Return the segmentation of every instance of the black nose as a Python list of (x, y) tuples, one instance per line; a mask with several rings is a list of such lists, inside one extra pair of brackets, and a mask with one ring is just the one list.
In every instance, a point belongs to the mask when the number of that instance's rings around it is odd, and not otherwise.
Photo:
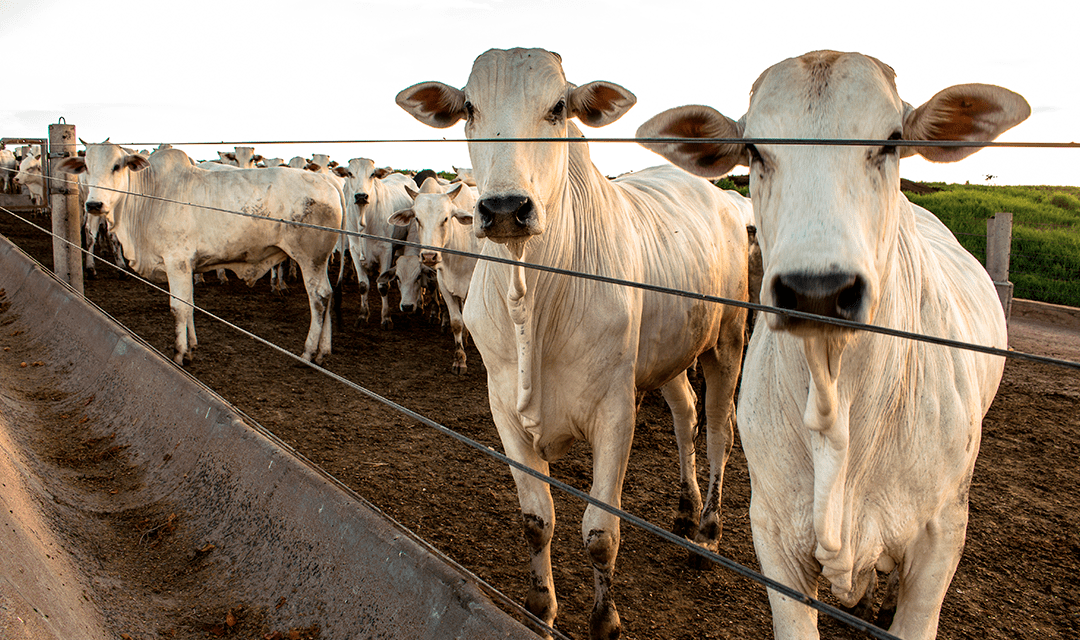
[(360, 205), (364, 205), (368, 203), (369, 198), (368, 194), (364, 193), (358, 193), (354, 195), (354, 200), (355, 204)]
[(403, 313), (410, 314), (414, 312), (414, 305), (410, 304), (400, 304), (400, 308)]
[(529, 198), (522, 196), (493, 196), (482, 199), (478, 205), (482, 229), (489, 229), (501, 219), (512, 218), (518, 227), (526, 227), (533, 212), (533, 205)]
[(773, 297), (775, 305), (782, 309), (800, 311), (833, 318), (852, 320), (856, 319), (863, 307), (867, 287), (862, 277), (854, 274), (839, 272), (822, 275), (813, 275), (804, 273), (782, 274), (775, 279), (773, 285)]
[(85, 204), (86, 213), (97, 214), (101, 213), (103, 207), (103, 203), (99, 201), (87, 201)]

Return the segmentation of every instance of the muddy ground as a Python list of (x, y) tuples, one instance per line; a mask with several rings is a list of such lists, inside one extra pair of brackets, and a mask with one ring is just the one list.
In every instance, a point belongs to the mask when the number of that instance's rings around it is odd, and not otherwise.
[[(195, 319), (200, 345), (188, 370), (216, 392), (395, 519), (518, 602), (527, 590), (528, 570), (515, 490), (508, 469), (426, 426), (358, 393), (199, 313)], [(1010, 359), (997, 397), (985, 421), (982, 447), (973, 479), (967, 546), (943, 607), (939, 638), (1072, 638), (1080, 634), (1080, 463), (1080, 378), (1074, 370)], [(501, 449), (488, 409), (485, 372), (479, 354), (470, 346), (466, 375), (451, 375), (452, 338), (421, 318), (395, 314), (393, 331), (379, 329), (376, 299), (371, 321), (357, 326), (358, 295), (355, 280), (344, 288), (344, 325), (337, 327), (327, 369), (494, 449)], [(683, 551), (624, 524), (615, 595), (627, 637), (657, 639), (770, 637), (771, 625), (765, 589), (723, 569), (690, 570)], [(674, 518), (679, 475), (670, 416), (658, 392), (643, 398), (623, 499), (623, 508), (666, 528)], [(267, 278), (251, 289), (236, 280), (220, 285), (211, 277), (194, 292), (197, 305), (294, 353), (300, 353), (309, 317), (303, 286), (295, 282), (286, 297), (272, 295)], [(556, 492), (557, 528), (552, 554), (560, 606), (558, 628), (570, 638), (585, 638), (592, 600), (592, 577), (582, 550), (579, 527), (583, 504)], [(173, 324), (165, 295), (103, 267), (98, 278), (85, 283), (87, 297), (167, 356), (172, 356)], [(748, 517), (749, 483), (744, 458), (737, 443), (725, 480), (723, 555), (756, 570)], [(1012, 325), (1012, 348), (1080, 361), (1080, 331), (1020, 317)], [(51, 265), (51, 246), (41, 233), (0, 213), (0, 231), (47, 266)], [(591, 470), (587, 448), (579, 445), (552, 467), (555, 476), (587, 492)], [(860, 637), (822, 616), (821, 627), (825, 637)], [(175, 637), (215, 637), (205, 629), (179, 629)]]

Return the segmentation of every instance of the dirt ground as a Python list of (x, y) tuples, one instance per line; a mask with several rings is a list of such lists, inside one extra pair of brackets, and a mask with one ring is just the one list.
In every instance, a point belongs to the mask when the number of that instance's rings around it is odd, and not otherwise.
[[(507, 467), (343, 385), (320, 375), (201, 313), (195, 317), (200, 346), (188, 371), (294, 448), (513, 600), (520, 601), (528, 588), (528, 568), (515, 489)], [(984, 435), (970, 495), (971, 507), (966, 549), (942, 609), (939, 638), (1072, 638), (1080, 634), (1080, 495), (1080, 378), (1074, 370), (1010, 359), (996, 399), (984, 423)], [(371, 321), (356, 327), (359, 297), (354, 280), (344, 288), (344, 325), (335, 328), (334, 353), (325, 364), (331, 371), (482, 443), (501, 450), (488, 408), (485, 371), (478, 353), (470, 347), (466, 375), (451, 375), (452, 337), (420, 318), (395, 314), (393, 331), (379, 329), (376, 299)], [(625, 524), (614, 592), (627, 638), (665, 639), (770, 637), (771, 623), (765, 589), (721, 568), (690, 570), (683, 551)], [(623, 499), (623, 508), (665, 528), (671, 525), (677, 504), (678, 470), (670, 416), (658, 392), (643, 398)], [(300, 353), (309, 318), (305, 294), (298, 282), (284, 298), (271, 294), (267, 278), (251, 289), (237, 281), (220, 285), (211, 277), (194, 291), (197, 305), (294, 353)], [(552, 554), (560, 609), (557, 627), (570, 638), (586, 638), (593, 588), (578, 529), (584, 505), (555, 491), (558, 520)], [(172, 355), (173, 325), (165, 295), (102, 267), (98, 279), (86, 281), (86, 296), (167, 356)], [(749, 526), (749, 484), (745, 460), (737, 442), (725, 481), (723, 555), (757, 570)], [(1016, 350), (1080, 361), (1080, 328), (1069, 331), (1027, 316), (1013, 321), (1011, 345)], [(0, 231), (43, 263), (51, 265), (50, 243), (40, 234), (0, 212)], [(579, 445), (553, 467), (554, 476), (587, 492), (591, 467), (587, 448)], [(854, 638), (858, 636), (822, 615), (820, 626), (825, 637)], [(824, 586), (821, 597), (834, 604)]]

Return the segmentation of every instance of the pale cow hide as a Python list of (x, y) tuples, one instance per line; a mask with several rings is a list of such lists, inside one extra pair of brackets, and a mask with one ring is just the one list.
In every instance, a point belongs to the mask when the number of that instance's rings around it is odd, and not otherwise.
[[(981, 422), (997, 390), (1005, 362), (1002, 357), (844, 328), (780, 313), (758, 318), (747, 354), (739, 400), (739, 430), (752, 481), (751, 525), (758, 558), (766, 576), (815, 597), (819, 573), (827, 578), (839, 602), (870, 616), (877, 570), (889, 573), (898, 590), (895, 611), (883, 606), (877, 622), (902, 639), (935, 638), (942, 603), (963, 549), (968, 515), (968, 491), (981, 436)], [(1005, 318), (989, 275), (933, 214), (909, 202), (900, 190), (899, 159), (916, 153), (932, 161), (951, 162), (973, 154), (979, 147), (906, 146), (892, 142), (954, 140), (986, 143), (1025, 119), (1031, 111), (1023, 97), (997, 86), (970, 84), (946, 88), (916, 110), (899, 98), (892, 68), (864, 54), (819, 51), (783, 61), (765, 71), (754, 84), (748, 112), (738, 123), (705, 106), (679, 107), (654, 117), (639, 128), (639, 138), (850, 139), (883, 141), (875, 145), (853, 146), (642, 142), (687, 171), (719, 177), (737, 164), (749, 165), (755, 219), (764, 268), (761, 302), (777, 307), (1002, 349), (1007, 347)], [(777, 639), (817, 638), (816, 610), (769, 590)]]
[[(722, 474), (732, 445), (733, 395), (740, 368), (745, 309), (524, 268), (525, 262), (746, 301), (747, 233), (728, 194), (672, 166), (655, 167), (610, 182), (592, 165), (587, 144), (565, 140), (582, 137), (572, 118), (597, 127), (617, 120), (637, 101), (633, 94), (616, 84), (600, 81), (578, 86), (567, 81), (558, 55), (539, 49), (490, 50), (476, 59), (466, 86), (461, 90), (436, 82), (419, 83), (397, 94), (397, 103), (428, 126), (447, 127), (463, 119), (479, 196), (472, 229), (486, 239), (484, 254), (520, 261), (514, 266), (482, 260), (476, 266), (463, 314), (464, 322), (487, 367), (491, 410), (507, 456), (542, 473), (578, 439), (588, 443), (593, 453), (592, 497), (618, 507), (631, 446), (639, 391), (661, 388), (672, 410), (679, 447), (683, 490), (677, 528), (711, 550), (718, 547)], [(555, 515), (548, 484), (514, 468), (533, 571), (525, 607), (550, 625), (558, 612), (549, 554)], [(609, 638), (620, 634), (621, 624), (611, 592), (620, 537), (619, 518), (590, 504), (582, 518), (581, 533), (594, 575), (595, 602), (590, 624), (592, 637)], [(706, 407), (710, 457), (709, 492), (703, 507), (694, 464), (695, 396), (685, 372), (697, 358), (707, 381)], [(553, 143), (479, 142), (495, 138), (553, 138)]]
[(338, 235), (331, 231), (264, 221), (227, 212), (231, 211), (339, 229), (343, 206), (340, 194), (322, 177), (285, 169), (206, 171), (192, 165), (186, 154), (175, 149), (161, 151), (148, 158), (129, 154), (114, 144), (88, 144), (86, 158), (67, 158), (58, 164), (60, 172), (87, 173), (86, 213), (106, 217), (117, 236), (132, 270), (151, 280), (168, 282), (176, 325), (175, 363), (189, 362), (197, 342), (193, 321), (192, 274), (227, 267), (251, 285), (271, 267), (291, 256), (299, 264), (308, 293), (311, 320), (302, 358), (320, 363), (331, 351), (330, 302), (332, 291), (325, 269)]

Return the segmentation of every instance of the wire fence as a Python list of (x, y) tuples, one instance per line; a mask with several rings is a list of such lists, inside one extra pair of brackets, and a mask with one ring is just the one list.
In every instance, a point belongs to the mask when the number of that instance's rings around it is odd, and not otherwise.
[[(850, 614), (774, 581), (725, 557), (709, 552), (658, 526), (627, 512), (596, 500), (586, 493), (517, 462), (432, 420), (314, 364), (304, 363), (340, 383), (486, 455), (540, 480), (578, 499), (619, 517), (625, 521), (667, 542), (676, 545), (795, 600), (799, 601), (843, 623), (877, 638), (894, 638), (889, 634)], [(678, 295), (721, 304), (735, 305), (761, 312), (781, 314), (859, 330), (869, 331), (956, 348), (966, 349), (1005, 357), (1022, 359), (1080, 370), (1080, 363), (947, 340), (942, 338), (905, 332), (752, 303), (703, 295), (695, 292), (679, 291), (644, 283), (629, 282), (595, 275), (567, 271), (541, 265), (525, 264), (525, 267), (674, 295)], [(158, 198), (159, 200), (251, 218), (258, 218), (318, 229), (337, 234), (343, 233), (388, 242), (393, 240), (360, 232), (352, 232), (302, 223), (295, 223), (253, 214)], [(265, 339), (195, 306), (194, 309), (267, 346), (287, 357), (303, 361), (297, 356)], [(961, 242), (974, 254), (985, 262), (986, 239), (975, 234), (957, 234)], [(397, 244), (464, 255), (472, 254), (397, 240)], [(11, 211), (0, 207), (0, 211), (34, 226), (43, 232), (52, 235), (50, 231)], [(1024, 253), (1022, 244), (1012, 254), (1022, 263), (1033, 256)], [(984, 143), (964, 146), (1028, 146), (1023, 143)], [(520, 265), (517, 261), (489, 256), (473, 256), (482, 259)], [(883, 144), (883, 141), (839, 141), (850, 144)], [(180, 143), (184, 145), (209, 144), (270, 144), (257, 142), (237, 143)], [(1064, 282), (1075, 281), (1076, 272), (1062, 274)], [(165, 294), (169, 292), (139, 277), (140, 281)], [(1021, 280), (1024, 275), (1023, 268), (1019, 266), (1013, 273)], [(822, 144), (822, 141), (784, 141), (789, 143)], [(53, 181), (62, 180), (74, 185), (76, 181), (53, 176)], [(593, 140), (585, 142), (611, 141), (626, 142), (622, 139)], [(758, 144), (776, 143), (775, 139), (758, 142)], [(1018, 295), (1030, 297), (1019, 293), (1021, 283), (1017, 282)], [(500, 600), (510, 602), (509, 598), (501, 595)], [(498, 139), (490, 142), (507, 142), (510, 140)], [(336, 141), (341, 142), (376, 142), (372, 141)], [(1079, 146), (1070, 144), (1053, 146)], [(702, 142), (694, 138), (691, 142)], [(898, 141), (887, 141), (892, 145)], [(921, 142), (918, 146), (928, 146)]]
[[(268, 347), (283, 356), (303, 364), (359, 393), (431, 428), (483, 454), (535, 478), (581, 501), (599, 508), (652, 535), (788, 597), (827, 615), (852, 628), (882, 640), (899, 640), (897, 637), (847, 612), (798, 591), (717, 553), (711, 552), (647, 520), (597, 499), (571, 485), (535, 470), (433, 420), (314, 363), (307, 361), (276, 344), (196, 305), (190, 305), (192, 309)], [(490, 585), (485, 585), (500, 600), (549, 632), (555, 632), (560, 639), (567, 637), (550, 628), (507, 596)], [(12, 211), (0, 207), (0, 211), (17, 219), (54, 238), (59, 236)], [(137, 281), (186, 305), (190, 304), (174, 296), (167, 290), (137, 275), (128, 273)], [(88, 253), (87, 249), (60, 238), (64, 242), (80, 252)], [(113, 269), (124, 270), (121, 266), (106, 262)]]

